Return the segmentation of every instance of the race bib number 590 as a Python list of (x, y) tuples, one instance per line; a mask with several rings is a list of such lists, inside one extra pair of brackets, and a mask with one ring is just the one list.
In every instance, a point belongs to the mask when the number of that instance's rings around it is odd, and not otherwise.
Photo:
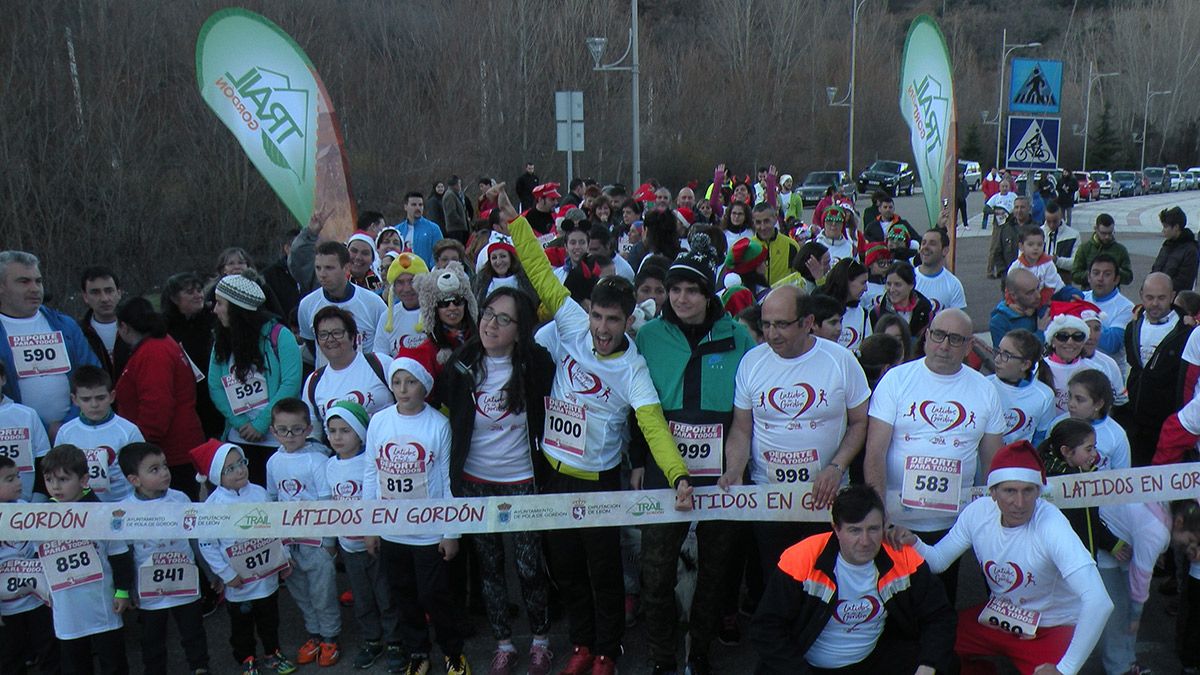
[(71, 364), (61, 330), (52, 332), (18, 335), (9, 335), (8, 340), (18, 377), (22, 378), (66, 373), (70, 372)]

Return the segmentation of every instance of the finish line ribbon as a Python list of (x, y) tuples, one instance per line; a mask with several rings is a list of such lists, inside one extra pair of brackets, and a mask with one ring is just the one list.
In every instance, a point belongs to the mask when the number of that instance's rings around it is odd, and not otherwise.
[[(221, 504), (102, 503), (0, 504), (0, 540), (33, 541), (68, 539), (114, 540), (318, 537), (395, 534), (469, 534), (671, 523), (708, 520), (828, 522), (828, 510), (814, 508), (810, 484), (732, 487), (728, 492), (712, 487), (695, 489), (692, 511), (675, 511), (673, 490), (657, 490), (431, 500), (341, 500)], [(1045, 497), (1062, 508), (1145, 502), (1158, 502), (1200, 497), (1200, 464), (1178, 464), (1053, 477)], [(986, 488), (976, 487), (962, 491), (962, 505), (986, 495)], [(898, 493), (888, 493), (889, 509), (901, 509)]]

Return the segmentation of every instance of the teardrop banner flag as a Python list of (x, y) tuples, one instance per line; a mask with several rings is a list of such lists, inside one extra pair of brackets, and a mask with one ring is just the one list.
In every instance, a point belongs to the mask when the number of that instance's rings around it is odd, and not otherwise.
[(927, 15), (920, 15), (911, 24), (905, 43), (900, 74), (900, 110), (910, 128), (912, 151), (920, 177), (930, 224), (947, 228), (951, 243), (947, 256), (947, 265), (953, 272), (956, 246), (954, 204), (957, 169), (957, 126), (951, 64), (944, 37), (936, 22)]
[(334, 108), (322, 81), (306, 54), (288, 34), (265, 17), (241, 8), (229, 8), (213, 13), (201, 28), (196, 46), (196, 70), (200, 95), (226, 127), (234, 134), (244, 151), (302, 227), (306, 226), (315, 212), (326, 219), (321, 238), (345, 241), (354, 230), (356, 211), (349, 184), (349, 174), (342, 139)]

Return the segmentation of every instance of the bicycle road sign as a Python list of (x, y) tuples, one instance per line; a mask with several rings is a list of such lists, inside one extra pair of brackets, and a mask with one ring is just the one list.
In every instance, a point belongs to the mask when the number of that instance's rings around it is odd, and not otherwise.
[(1060, 118), (1052, 117), (1033, 117), (1009, 116), (1008, 121), (1006, 164), (1008, 168), (1046, 170), (1058, 168)]

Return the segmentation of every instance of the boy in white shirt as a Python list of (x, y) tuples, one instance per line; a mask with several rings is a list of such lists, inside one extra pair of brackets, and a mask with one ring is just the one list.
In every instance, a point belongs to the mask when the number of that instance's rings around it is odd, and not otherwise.
[[(234, 659), (248, 673), (274, 672), (283, 675), (294, 672), (297, 667), (284, 657), (279, 646), (279, 617), (277, 597), (280, 579), (291, 575), (289, 552), (279, 539), (227, 539), (203, 539), (199, 541), (201, 554), (219, 580), (214, 586), (219, 594), (223, 591), (230, 620), (230, 642)], [(215, 485), (205, 504), (262, 503), (269, 500), (265, 488), (249, 482), (248, 464), (239, 446), (212, 440), (189, 451), (199, 479)], [(256, 661), (256, 636), (263, 643), (264, 658)]]
[[(26, 661), (37, 662), (43, 672), (58, 672), (58, 648), (54, 635), (52, 614), (45, 602), (48, 597), (47, 585), (40, 563), (35, 556), (37, 548), (33, 542), (21, 541), (0, 541), (0, 673), (23, 673)], [(23, 503), (21, 474), (12, 458), (0, 455), (0, 503)]]
[[(333, 666), (340, 658), (338, 640), (341, 628), (340, 610), (337, 602), (334, 537), (326, 538), (296, 538), (285, 541), (292, 563), (292, 571), (287, 586), (302, 615), (309, 638), (298, 650), (297, 664), (302, 665), (318, 662), (321, 667)], [(272, 429), (281, 446), (267, 461), (266, 468), (268, 497), (270, 501), (306, 501), (327, 500), (331, 498), (325, 467), (329, 452), (324, 445), (306, 440), (312, 429), (309, 408), (299, 398), (289, 397), (276, 402), (272, 409)]]
[[(92, 673), (93, 654), (98, 659), (101, 672), (109, 673), (128, 672), (121, 614), (131, 607), (130, 592), (133, 586), (133, 560), (125, 541), (56, 540), (42, 542), (37, 548), (51, 596), (55, 632), (60, 644), (61, 673)], [(53, 502), (66, 503), (100, 501), (89, 488), (89, 465), (83, 451), (74, 445), (57, 445), (41, 460), (47, 491)]]
[(118, 451), (129, 443), (146, 441), (137, 426), (113, 412), (112, 380), (108, 373), (98, 366), (84, 365), (76, 369), (70, 383), (72, 404), (79, 408), (79, 416), (61, 425), (55, 441), (57, 445), (68, 444), (81, 448), (87, 458), (90, 490), (102, 501), (116, 502), (125, 500), (133, 491), (118, 463)]
[[(377, 557), (368, 553), (364, 537), (339, 536), (337, 540), (341, 550), (341, 556), (354, 598), (354, 613), (365, 640), (354, 661), (355, 669), (369, 669), (385, 651), (385, 639), (389, 673), (404, 668), (404, 657), (397, 639), (398, 613), (391, 597), (387, 579)], [(325, 423), (328, 442), (336, 454), (326, 460), (326, 477), (334, 500), (362, 500), (367, 461), (363, 443), (370, 417), (364, 407), (355, 402), (339, 401), (327, 409)]]
[[(447, 419), (424, 401), (434, 385), (430, 367), (402, 354), (391, 363), (387, 374), (397, 405), (375, 413), (368, 427), (363, 499), (442, 499), (451, 497), (449, 474), (450, 429)], [(392, 534), (367, 538), (367, 552), (381, 552), (383, 568), (400, 614), (399, 630), (404, 648), (408, 650), (408, 673), (426, 673), (430, 666), (429, 623), (433, 625), (448, 675), (465, 675), (470, 672), (463, 650), (464, 639), (458, 628), (457, 606), (450, 590), (449, 563), (458, 553), (459, 534)]]
[(50, 443), (44, 424), (34, 409), (14, 401), (4, 395), (2, 390), (7, 380), (7, 368), (4, 362), (0, 359), (0, 457), (7, 458), (13, 461), (21, 486), (20, 500), (30, 501), (36, 486), (44, 501), (43, 488), (39, 481), (35, 481), (35, 466), (38, 460), (50, 450)]
[(1009, 268), (1008, 273), (1019, 268), (1028, 270), (1038, 278), (1038, 287), (1041, 294), (1042, 305), (1048, 304), (1052, 296), (1064, 286), (1055, 263), (1055, 258), (1044, 253), (1045, 234), (1038, 225), (1027, 225), (1020, 230), (1018, 244), (1019, 252), (1017, 257)]
[[(209, 659), (200, 598), (200, 574), (191, 540), (182, 538), (162, 540), (142, 539), (129, 541), (137, 573), (137, 592), (143, 666), (145, 675), (167, 675), (167, 638), (168, 616), (174, 618), (190, 672), (208, 671)], [(191, 503), (184, 493), (170, 488), (171, 474), (164, 451), (153, 444), (139, 442), (124, 446), (119, 453), (120, 468), (133, 488), (133, 493), (124, 500), (129, 503)]]

